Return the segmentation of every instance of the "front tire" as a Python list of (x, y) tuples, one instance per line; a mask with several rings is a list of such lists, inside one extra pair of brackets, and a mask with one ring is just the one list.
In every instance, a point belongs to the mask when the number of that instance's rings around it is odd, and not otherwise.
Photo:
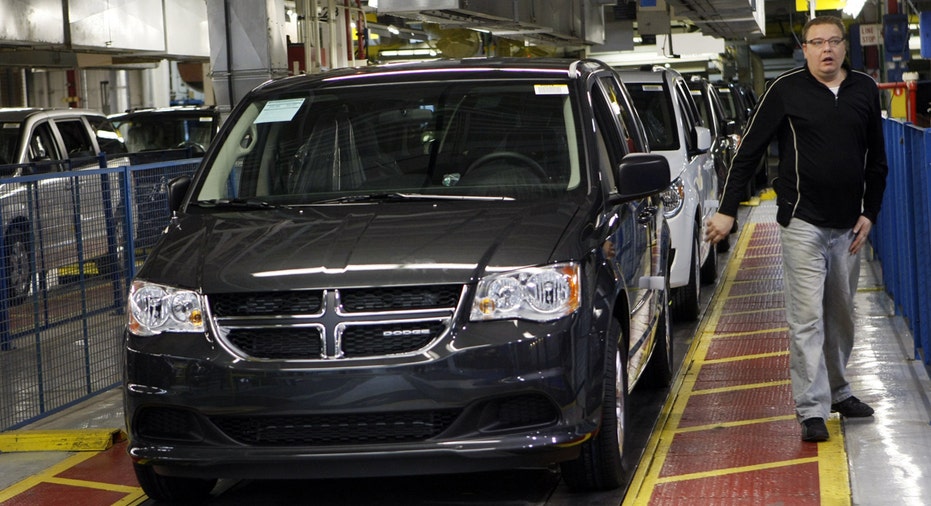
[[(701, 266), (700, 273), (700, 279), (702, 284), (707, 285), (713, 284), (717, 278), (717, 248), (713, 245), (709, 247), (708, 255), (705, 261)], [(726, 237), (725, 241), (729, 239)]]
[(578, 458), (561, 464), (562, 477), (569, 488), (574, 491), (595, 491), (616, 489), (625, 483), (626, 472), (623, 461), (624, 452), (627, 445), (626, 431), (628, 416), (627, 379), (625, 357), (620, 353), (619, 342), (622, 338), (619, 324), (615, 321), (609, 330), (607, 340), (604, 373), (604, 389), (600, 427), (593, 436), (582, 444), (581, 452)]
[(674, 367), (674, 350), (673, 345), (674, 341), (670, 313), (668, 306), (668, 289), (663, 296), (663, 309), (659, 319), (654, 340), (654, 349), (642, 377), (638, 383), (638, 388), (641, 384), (646, 388), (651, 388), (659, 389), (668, 387), (672, 382)]
[(35, 270), (33, 260), (31, 234), (27, 227), (21, 224), (11, 226), (7, 232), (4, 255), (6, 260), (5, 271), (7, 286), (7, 291), (5, 295), (10, 305), (16, 305), (22, 303), (32, 291), (32, 283), (35, 276)]
[(689, 279), (687, 285), (672, 289), (673, 302), (672, 300), (673, 318), (678, 321), (693, 321), (698, 318), (700, 309), (699, 306), (700, 289), (699, 282), (700, 276), (699, 253), (699, 247), (697, 234), (693, 234), (693, 242), (690, 260), (690, 270)]
[(134, 463), (133, 466), (138, 482), (147, 496), (155, 501), (174, 502), (189, 502), (198, 501), (208, 498), (211, 491), (217, 483), (217, 479), (206, 479), (166, 476), (157, 474), (152, 466)]

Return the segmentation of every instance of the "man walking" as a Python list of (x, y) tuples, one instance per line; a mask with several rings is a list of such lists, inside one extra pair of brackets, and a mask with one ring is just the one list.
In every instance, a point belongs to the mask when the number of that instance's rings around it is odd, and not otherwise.
[(826, 441), (830, 436), (824, 421), (833, 410), (847, 417), (871, 417), (873, 409), (852, 395), (845, 371), (853, 347), (855, 318), (853, 304), (860, 268), (860, 251), (880, 210), (887, 172), (878, 87), (870, 75), (850, 69), (846, 63), (845, 28), (839, 17), (823, 16), (810, 20), (802, 30), (802, 47), (806, 63), (777, 77), (762, 97), (742, 139), (731, 166), (718, 212), (707, 222), (706, 239), (714, 244), (727, 237), (734, 223), (742, 193), (774, 135), (778, 139), (780, 158), (775, 185), (785, 279), (786, 313), (790, 336), (790, 368), (793, 393), (803, 441)]

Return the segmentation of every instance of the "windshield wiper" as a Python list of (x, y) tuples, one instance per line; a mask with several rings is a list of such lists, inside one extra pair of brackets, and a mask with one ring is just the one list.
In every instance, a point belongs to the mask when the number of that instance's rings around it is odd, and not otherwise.
[(266, 209), (285, 208), (289, 206), (275, 204), (256, 198), (234, 198), (232, 199), (214, 199), (195, 201), (194, 204), (203, 207), (214, 207), (221, 208), (228, 207)]
[(401, 201), (406, 200), (492, 200), (498, 201), (505, 200), (515, 200), (511, 197), (503, 196), (488, 197), (484, 196), (456, 195), (422, 194), (415, 193), (386, 192), (382, 193), (361, 194), (346, 195), (334, 198), (321, 200), (312, 202), (312, 204), (322, 204), (345, 203)]
[(397, 192), (380, 192), (382, 193), (358, 194), (345, 195), (333, 198), (313, 201), (312, 204), (350, 203), (363, 202), (399, 201), (404, 200), (421, 198), (422, 196), (418, 194), (408, 194)]

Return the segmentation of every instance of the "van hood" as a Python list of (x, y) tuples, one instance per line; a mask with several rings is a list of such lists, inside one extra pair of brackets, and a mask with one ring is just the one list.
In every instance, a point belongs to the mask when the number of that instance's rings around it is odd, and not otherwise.
[(139, 278), (175, 286), (201, 290), (205, 293), (421, 284), (469, 283), (487, 271), (499, 271), (563, 260), (579, 259), (579, 238), (572, 240), (566, 231), (580, 210), (578, 204), (567, 200), (541, 203), (499, 202), (429, 202), (326, 206), (279, 210), (185, 214), (175, 219), (138, 274)]

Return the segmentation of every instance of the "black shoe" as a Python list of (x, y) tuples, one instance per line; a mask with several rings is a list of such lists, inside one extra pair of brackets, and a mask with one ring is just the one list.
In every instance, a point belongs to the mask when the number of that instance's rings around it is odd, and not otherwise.
[(831, 405), (831, 412), (837, 412), (846, 417), (868, 417), (873, 415), (874, 409), (853, 396), (852, 396), (840, 402)]
[(824, 421), (822, 418), (810, 418), (802, 421), (802, 433), (801, 440), (808, 442), (819, 442), (829, 440), (829, 433)]

